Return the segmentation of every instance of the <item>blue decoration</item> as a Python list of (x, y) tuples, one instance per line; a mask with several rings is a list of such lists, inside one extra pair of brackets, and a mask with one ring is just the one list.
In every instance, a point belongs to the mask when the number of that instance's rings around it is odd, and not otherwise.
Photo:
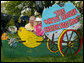
[[(42, 27), (43, 27), (43, 29), (46, 36), (50, 39), (52, 40), (52, 35), (54, 33), (55, 34), (55, 41), (58, 40), (58, 38), (61, 33), (64, 29), (78, 29), (80, 26), (81, 24), (80, 21), (79, 21), (71, 25), (71, 23), (69, 22), (70, 19), (75, 19), (76, 17), (79, 17), (80, 15), (79, 12), (76, 7), (73, 5), (73, 3), (71, 3), (70, 1), (64, 4), (64, 6), (61, 7), (58, 4), (55, 4), (52, 7), (50, 7), (43, 10), (43, 13), (42, 13)], [(68, 13), (71, 12), (73, 9), (74, 11), (72, 13), (76, 13), (73, 15), (63, 20), (62, 16), (63, 17), (63, 15), (66, 15), (67, 14), (67, 15), (71, 13)], [(50, 26), (57, 25), (55, 27), (57, 27), (55, 28), (56, 30), (53, 31), (48, 31), (46, 32), (46, 30), (49, 30), (49, 28), (48, 27), (50, 27), (50, 30), (52, 29), (53, 27), (51, 28)], [(67, 23), (68, 27), (65, 28), (62, 28), (64, 26), (60, 25), (61, 23), (64, 23), (67, 22), (68, 24)], [(54, 20), (53, 21), (48, 19), (56, 18), (59, 17), (60, 21), (57, 21), (58, 19), (55, 19), (56, 21), (55, 23)], [(57, 15), (58, 13), (61, 10), (61, 13), (62, 11), (65, 11), (65, 13), (61, 15)], [(49, 21), (51, 22), (52, 21), (52, 23), (49, 24)], [(46, 22), (48, 22), (47, 25)], [(63, 8), (64, 10), (62, 10)], [(57, 12), (57, 14), (55, 12)], [(57, 30), (56, 28), (58, 28)], [(44, 22), (44, 21), (46, 21)], [(73, 27), (73, 26), (75, 26)], [(45, 29), (47, 29), (45, 30)], [(57, 32), (55, 33), (55, 32)], [(58, 11), (58, 12), (57, 11)], [(75, 11), (75, 12), (74, 11)], [(49, 35), (48, 34), (49, 34)], [(48, 36), (47, 35), (48, 35)]]

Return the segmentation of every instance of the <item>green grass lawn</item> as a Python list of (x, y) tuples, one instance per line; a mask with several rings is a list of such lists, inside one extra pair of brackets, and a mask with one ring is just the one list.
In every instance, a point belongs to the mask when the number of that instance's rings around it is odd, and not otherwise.
[(52, 57), (54, 56), (42, 57), (28, 57), (30, 56), (26, 57), (22, 57), (12, 58), (4, 58), (3, 56), (2, 47), (1, 49), (1, 62), (83, 62), (83, 56), (75, 55), (77, 56), (65, 56), (67, 57), (58, 56)]

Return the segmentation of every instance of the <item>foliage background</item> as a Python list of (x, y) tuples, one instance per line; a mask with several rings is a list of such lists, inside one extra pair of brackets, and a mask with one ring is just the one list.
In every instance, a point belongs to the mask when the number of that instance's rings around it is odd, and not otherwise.
[[(20, 17), (23, 16), (28, 15), (29, 17), (33, 15), (31, 14), (34, 14), (36, 11), (36, 14), (42, 15), (40, 14), (42, 13), (37, 12), (37, 10), (35, 1), (6, 1), (8, 2), (1, 3), (1, 12), (7, 14), (11, 15), (13, 17), (14, 16), (18, 16), (19, 18), (18, 22), (20, 23), (21, 21)], [(76, 7), (79, 11), (81, 15), (82, 18), (83, 16), (83, 1), (71, 1)], [(53, 5), (53, 4), (58, 3), (56, 4), (65, 3), (69, 1), (42, 1), (43, 3), (43, 7), (46, 8)], [(8, 25), (12, 25), (10, 24), (14, 25), (14, 21), (13, 23), (14, 19), (12, 17), (10, 21), (8, 24)], [(81, 23), (83, 23), (83, 20), (81, 20)], [(37, 16), (38, 16), (38, 15), (34, 15)]]

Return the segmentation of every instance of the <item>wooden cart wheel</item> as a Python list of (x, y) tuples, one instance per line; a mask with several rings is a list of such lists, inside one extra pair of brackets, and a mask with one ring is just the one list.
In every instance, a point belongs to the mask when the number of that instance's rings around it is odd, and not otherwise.
[[(59, 42), (58, 40), (59, 44), (59, 46), (58, 44), (60, 52), (62, 55), (62, 56), (71, 55), (76, 55), (81, 49), (82, 44), (83, 40), (79, 32), (75, 30), (71, 29), (69, 30), (64, 30), (60, 37), (59, 38)], [(70, 34), (69, 35), (69, 33), (70, 33)], [(65, 41), (65, 39), (66, 39), (66, 40)]]
[(58, 52), (58, 48), (57, 41), (54, 41), (54, 35), (53, 33), (52, 40), (48, 39), (47, 46), (50, 51), (55, 53)]

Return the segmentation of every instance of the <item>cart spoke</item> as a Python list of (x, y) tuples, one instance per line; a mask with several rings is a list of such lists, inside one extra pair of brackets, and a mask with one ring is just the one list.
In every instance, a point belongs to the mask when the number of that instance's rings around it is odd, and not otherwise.
[(75, 38), (73, 41), (78, 39), (79, 38)]
[(77, 43), (80, 41), (74, 41), (76, 40), (70, 42), (74, 43), (72, 42)]
[(68, 46), (64, 53), (65, 54), (67, 54), (68, 50)]
[(68, 43), (70, 41), (66, 41), (62, 40), (62, 43)]
[(72, 48), (75, 52), (76, 54), (76, 49)]
[(79, 45), (74, 45), (74, 47), (79, 47)]
[(66, 31), (67, 42), (68, 40), (68, 36)]
[(62, 46), (62, 51), (64, 49), (65, 50), (69, 47), (67, 46)]
[(80, 38), (75, 38), (72, 42), (71, 40), (72, 44), (74, 41), (75, 43), (78, 42), (76, 43), (80, 42)]
[(72, 41), (79, 41), (79, 39), (81, 38), (77, 37)]
[(70, 47), (70, 53), (72, 56), (72, 51)]
[(73, 34), (73, 30), (70, 37), (70, 41), (71, 39)]
[(52, 41), (53, 43), (54, 41), (54, 34), (53, 32)]

